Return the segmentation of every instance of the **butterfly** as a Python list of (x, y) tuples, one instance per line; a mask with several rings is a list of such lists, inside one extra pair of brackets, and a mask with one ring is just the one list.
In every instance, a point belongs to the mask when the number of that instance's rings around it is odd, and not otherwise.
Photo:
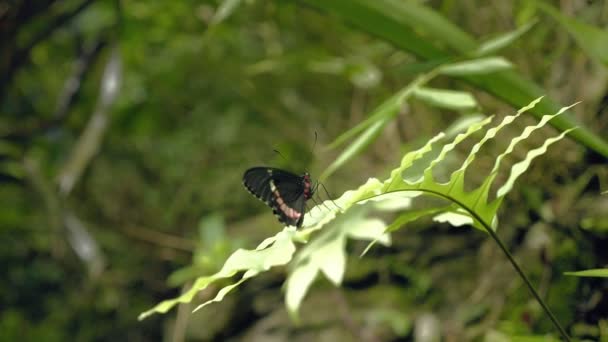
[(310, 174), (306, 173), (300, 176), (287, 171), (275, 168), (265, 167), (254, 167), (245, 171), (243, 178), (243, 182), (248, 191), (271, 207), (275, 215), (281, 223), (282, 223), (300, 228), (303, 222), (305, 206), (306, 201), (310, 199), (314, 193), (315, 189), (311, 184)]

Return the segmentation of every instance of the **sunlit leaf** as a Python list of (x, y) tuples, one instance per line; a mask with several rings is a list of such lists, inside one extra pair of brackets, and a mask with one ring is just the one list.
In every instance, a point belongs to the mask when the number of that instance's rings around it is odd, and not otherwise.
[(363, 257), (378, 241), (386, 245), (389, 245), (385, 242), (383, 243), (381, 240), (382, 236), (391, 236), (387, 234), (401, 228), (408, 223), (412, 222), (422, 217), (434, 214), (445, 210), (445, 208), (437, 207), (430, 208), (418, 210), (410, 210), (403, 213), (389, 225), (384, 228), (384, 231), (376, 235), (374, 239), (368, 245), (359, 256)]
[(582, 271), (570, 272), (564, 272), (565, 275), (577, 276), (582, 277), (608, 277), (608, 268), (603, 268), (605, 269), (591, 269)]
[(504, 70), (512, 68), (513, 66), (509, 61), (501, 57), (490, 57), (486, 58), (483, 58), (456, 63), (447, 64), (439, 68), (439, 72), (446, 75), (454, 76), (458, 76), (482, 74), (486, 74)]
[(232, 14), (240, 4), (242, 0), (223, 0), (217, 9), (213, 17), (212, 18), (211, 23), (215, 25), (220, 23)]
[(269, 246), (263, 249), (249, 250), (240, 249), (234, 252), (226, 261), (220, 271), (213, 275), (198, 278), (190, 289), (177, 298), (163, 301), (151, 309), (141, 314), (138, 318), (141, 320), (155, 313), (165, 313), (179, 303), (190, 303), (197, 293), (203, 290), (216, 281), (232, 277), (239, 271), (245, 271), (245, 274), (240, 281), (234, 284), (223, 288), (215, 298), (200, 305), (205, 305), (210, 302), (219, 301), (225, 295), (248, 278), (258, 273), (266, 271), (272, 267), (288, 263), (291, 259), (295, 250), (295, 246), (291, 238), (296, 230), (292, 227), (287, 227), (272, 238), (271, 242), (264, 241), (262, 245)]
[(479, 56), (484, 56), (494, 54), (500, 50), (508, 46), (518, 39), (535, 25), (537, 21), (533, 19), (515, 30), (505, 33), (486, 41), (482, 43), (474, 53), (474, 55)]
[(469, 110), (477, 107), (477, 103), (473, 96), (470, 93), (466, 92), (457, 91), (441, 89), (421, 88), (417, 88), (414, 92), (415, 98), (437, 107), (455, 110)]
[(472, 115), (467, 115), (460, 117), (456, 120), (450, 124), (450, 125), (445, 131), (445, 135), (446, 139), (450, 139), (465, 130), (472, 125), (483, 120), (487, 118), (485, 115), (479, 114), (470, 114)]
[[(526, 158), (512, 167), (509, 178), (498, 191), (497, 198), (489, 203), (488, 198), (492, 173), (480, 187), (468, 192), (464, 192), (464, 173), (473, 160), (483, 144), (496, 136), (500, 130), (511, 123), (524, 112), (534, 107), (541, 100), (540, 98), (523, 108), (515, 115), (505, 117), (498, 125), (487, 130), (481, 140), (474, 145), (461, 167), (452, 173), (448, 183), (436, 183), (432, 172), (435, 166), (439, 164), (451, 150), (468, 136), (484, 127), (490, 120), (485, 120), (470, 127), (468, 131), (455, 137), (451, 143), (445, 144), (440, 153), (435, 156), (433, 160), (425, 160), (423, 165), (428, 165), (418, 177), (400, 178), (402, 172), (412, 166), (415, 160), (423, 160), (423, 156), (434, 149), (428, 143), (426, 148), (406, 155), (402, 161), (401, 167), (394, 170), (391, 174), (391, 178), (385, 181), (386, 186), (383, 191), (422, 191), (458, 203), (459, 207), (469, 213), (474, 213), (479, 220), (475, 219), (473, 225), (480, 229), (494, 228), (496, 224), (496, 214), (504, 196), (511, 190), (514, 182), (520, 174), (526, 170), (532, 160), (546, 151), (547, 147), (563, 138), (566, 132), (555, 137), (547, 139), (541, 146), (528, 152)], [(542, 127), (553, 117), (562, 114), (568, 107), (564, 107), (557, 113), (542, 120), (537, 126)], [(519, 141), (527, 137), (535, 129), (525, 129), (521, 136), (515, 137), (512, 141)]]
[(364, 120), (352, 128), (343, 133), (339, 136), (331, 143), (328, 146), (329, 150), (335, 148), (341, 145), (350, 139), (356, 136), (367, 128), (379, 122), (385, 122), (389, 119), (397, 115), (402, 105), (411, 95), (415, 89), (428, 81), (433, 76), (427, 75), (423, 75), (410, 84), (400, 90), (380, 105)]
[(343, 165), (361, 152), (370, 144), (374, 141), (376, 136), (380, 134), (388, 122), (388, 118), (384, 118), (379, 120), (370, 126), (353, 142), (329, 165), (319, 178), (320, 180), (324, 180), (332, 174)]
[(456, 227), (467, 225), (473, 225), (473, 220), (470, 215), (465, 212), (459, 211), (447, 211), (433, 217), (433, 221), (444, 223), (448, 223), (453, 226)]
[(344, 275), (346, 263), (346, 244), (347, 238), (362, 240), (378, 239), (383, 244), (390, 244), (390, 238), (385, 232), (386, 225), (382, 220), (364, 217), (368, 210), (358, 205), (350, 210), (349, 215), (342, 216), (332, 222), (316, 239), (299, 251), (293, 263), (293, 269), (287, 281), (286, 294), (286, 303), (291, 316), (296, 318), (301, 302), (309, 288), (311, 282), (320, 271), (330, 282), (337, 286), (341, 284)]
[(285, 299), (287, 310), (291, 313), (292, 318), (297, 319), (297, 312), (310, 286), (316, 277), (319, 271), (317, 265), (310, 263), (305, 263), (296, 268), (290, 275), (286, 281), (286, 292)]
[(503, 186), (498, 189), (497, 194), (498, 197), (502, 197), (511, 190), (516, 179), (522, 174), (526, 171), (530, 164), (533, 159), (543, 154), (547, 151), (548, 146), (562, 139), (565, 135), (569, 133), (572, 129), (563, 132), (559, 135), (555, 137), (547, 139), (541, 147), (531, 150), (527, 154), (525, 159), (517, 163), (511, 168), (511, 172), (508, 179)]

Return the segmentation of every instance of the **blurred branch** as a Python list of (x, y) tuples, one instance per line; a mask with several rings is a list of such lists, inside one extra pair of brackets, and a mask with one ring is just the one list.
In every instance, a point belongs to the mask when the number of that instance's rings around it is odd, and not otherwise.
[(145, 228), (130, 226), (131, 227), (126, 227), (124, 231), (129, 235), (138, 239), (144, 241), (160, 246), (188, 252), (193, 252), (195, 248), (195, 243), (190, 240), (186, 239), (180, 237)]
[(47, 210), (47, 214), (51, 231), (51, 251), (54, 256), (58, 258), (62, 257), (64, 253), (64, 238), (69, 242), (71, 247), (82, 262), (86, 264), (90, 275), (94, 278), (100, 275), (103, 270), (105, 262), (104, 257), (95, 238), (90, 233), (84, 223), (75, 215), (66, 211), (62, 205), (62, 201), (56, 192), (51, 182), (48, 181), (41, 172), (38, 161), (31, 158), (26, 158), (23, 163), (27, 175), (31, 184), (41, 196)]
[(105, 259), (98, 243), (82, 221), (77, 216), (70, 212), (69, 212), (64, 215), (64, 221), (67, 232), (67, 238), (72, 248), (81, 260), (87, 265), (90, 276), (95, 279), (101, 275), (105, 266)]
[(37, 133), (45, 131), (59, 124), (65, 120), (68, 115), (70, 109), (76, 100), (80, 92), (84, 80), (89, 73), (97, 58), (107, 43), (106, 39), (101, 39), (93, 44), (85, 48), (73, 65), (71, 74), (66, 80), (62, 91), (59, 95), (54, 113), (51, 119), (44, 121), (40, 121), (30, 125), (15, 130), (3, 137), (11, 140), (21, 140)]
[(114, 46), (106, 66), (102, 79), (99, 100), (93, 113), (90, 118), (84, 131), (80, 137), (69, 159), (58, 176), (58, 181), (60, 192), (65, 195), (69, 194), (96, 153), (99, 149), (109, 123), (109, 108), (115, 99), (119, 89), (121, 74), (121, 66), (120, 55), (118, 47)]
[[(191, 307), (191, 303), (183, 303), (179, 305), (173, 331), (171, 335), (171, 342), (181, 342), (185, 341), (186, 331), (188, 324), (189, 318), (192, 311)], [(192, 285), (192, 282), (188, 282), (182, 286), (181, 294), (185, 293)]]
[[(48, 10), (57, 0), (41, 0), (39, 1), (29, 1), (19, 2), (15, 1), (11, 3), (7, 2), (3, 2), (0, 6), (0, 20), (5, 23), (12, 19), (18, 21), (21, 25), (25, 24), (34, 17)], [(15, 33), (17, 25), (4, 24), (0, 29), (2, 35)]]
[[(93, 4), (94, 0), (85, 0), (77, 6), (70, 10), (57, 16), (51, 20), (49, 24), (32, 37), (23, 47), (19, 48), (10, 56), (3, 74), (0, 77), (0, 94), (5, 94), (5, 88), (12, 80), (17, 71), (29, 61), (29, 55), (31, 51), (35, 46), (49, 37), (57, 29), (64, 25), (92, 4)], [(18, 26), (24, 26), (21, 22)]]
[[(9, 39), (15, 36), (19, 29), (28, 23), (31, 19), (48, 10), (57, 0), (40, 0), (38, 1), (25, 1), (19, 2), (15, 1), (11, 3), (5, 1), (0, 3), (0, 26), (0, 51), (4, 51), (10, 53), (14, 52), (8, 47), (14, 47), (17, 42), (13, 39)], [(8, 61), (8, 58), (0, 58), (4, 62)]]
[(57, 122), (65, 118), (70, 108), (77, 96), (82, 86), (82, 82), (96, 59), (102, 50), (107, 44), (106, 39), (101, 39), (91, 45), (85, 48), (80, 56), (75, 62), (72, 69), (72, 73), (66, 81), (62, 92), (58, 100), (53, 117), (55, 122)]
[(54, 192), (52, 184), (46, 180), (40, 171), (39, 161), (31, 158), (27, 157), (23, 162), (24, 169), (31, 185), (40, 195), (46, 208), (51, 233), (51, 251), (54, 256), (58, 257), (62, 255), (64, 250), (60, 236), (62, 225), (62, 215), (61, 202)]

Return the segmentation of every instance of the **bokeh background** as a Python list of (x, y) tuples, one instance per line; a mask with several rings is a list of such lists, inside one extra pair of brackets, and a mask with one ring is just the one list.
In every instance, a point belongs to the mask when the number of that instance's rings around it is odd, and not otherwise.
[[(318, 175), (341, 151), (325, 147), (342, 133), (363, 120), (377, 105), (413, 80), (429, 62), (353, 25), (314, 1), (179, 1), (42, 0), (0, 1), (0, 341), (225, 341), (435, 341), (496, 340), (512, 334), (526, 335), (533, 341), (557, 334), (494, 243), (478, 231), (423, 221), (395, 233), (392, 247), (376, 247), (364, 258), (356, 257), (363, 246), (353, 242), (344, 287), (337, 288), (320, 278), (304, 302), (299, 326), (285, 312), (281, 288), (286, 270), (278, 269), (250, 281), (223, 301), (191, 315), (187, 306), (137, 322), (137, 315), (162, 300), (178, 295), (194, 277), (215, 272), (236, 247), (250, 248), (282, 228), (266, 207), (247, 193), (240, 182), (244, 169), (263, 164)], [(605, 278), (566, 277), (563, 272), (607, 266), (608, 197), (599, 193), (608, 189), (606, 155), (568, 138), (537, 161), (522, 178), (501, 211), (501, 235), (573, 337), (608, 341), (608, 303)], [(573, 22), (594, 30), (586, 36), (598, 38), (588, 46), (552, 16), (525, 1), (462, 1), (418, 1), (481, 41), (537, 19), (533, 28), (501, 52), (523, 76), (537, 84), (547, 96), (564, 105), (583, 101), (569, 113), (598, 138), (608, 138), (608, 1), (556, 0), (547, 4)], [(323, 182), (334, 196), (356, 187), (370, 177), (384, 177), (404, 153), (456, 122), (462, 113), (411, 103), (364, 152)], [(518, 109), (493, 95), (455, 79), (443, 78), (435, 86), (472, 92), (481, 104), (480, 112), (501, 117)], [(494, 152), (479, 156), (479, 168), (492, 167)], [(198, 300), (208, 299), (217, 291), (217, 286), (203, 292)], [(545, 138), (556, 132), (547, 126)], [(409, 2), (383, 0), (377, 4)]]

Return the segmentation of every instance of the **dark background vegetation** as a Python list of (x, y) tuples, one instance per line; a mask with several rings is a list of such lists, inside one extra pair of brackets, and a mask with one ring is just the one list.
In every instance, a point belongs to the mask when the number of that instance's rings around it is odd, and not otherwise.
[[(396, 233), (391, 248), (377, 247), (365, 258), (350, 257), (344, 287), (339, 289), (320, 279), (304, 302), (298, 327), (286, 316), (281, 289), (285, 270), (275, 270), (244, 285), (224, 301), (190, 316), (188, 306), (138, 322), (137, 315), (163, 299), (173, 297), (195, 276), (215, 272), (234, 248), (251, 248), (281, 228), (268, 209), (248, 194), (241, 185), (242, 171), (254, 165), (270, 165), (318, 175), (338, 154), (323, 147), (415, 77), (417, 58), (304, 2), (270, 1), (134, 1), (44, 0), (0, 1), (0, 341), (202, 340), (269, 341), (424, 340), (423, 331), (441, 333), (447, 341), (499, 338), (500, 334), (540, 335), (556, 332), (492, 241), (478, 231), (422, 221)], [(605, 279), (565, 277), (562, 272), (607, 266), (608, 197), (599, 195), (606, 187), (606, 158), (567, 138), (537, 161), (518, 183), (501, 211), (501, 235), (571, 335), (595, 340), (608, 338), (608, 302)], [(503, 52), (525, 77), (539, 84), (547, 95), (562, 104), (584, 101), (570, 113), (599, 137), (608, 137), (608, 69), (581, 49), (566, 31), (542, 14), (536, 27)], [(335, 196), (362, 183), (370, 176), (384, 177), (406, 151), (449, 126), (460, 114), (412, 103), (367, 150), (324, 182)], [(527, 1), (422, 1), (480, 40), (513, 29), (529, 16)], [(597, 28), (607, 27), (608, 2), (565, 0), (550, 3), (563, 14)], [(486, 114), (508, 115), (517, 109), (480, 90), (448, 78), (438, 82), (441, 87), (473, 91)], [(494, 155), (480, 156), (480, 167), (492, 166)], [(363, 246), (348, 246), (356, 257)], [(200, 295), (209, 299), (217, 287)], [(317, 148), (312, 150), (315, 131), (318, 135)]]

